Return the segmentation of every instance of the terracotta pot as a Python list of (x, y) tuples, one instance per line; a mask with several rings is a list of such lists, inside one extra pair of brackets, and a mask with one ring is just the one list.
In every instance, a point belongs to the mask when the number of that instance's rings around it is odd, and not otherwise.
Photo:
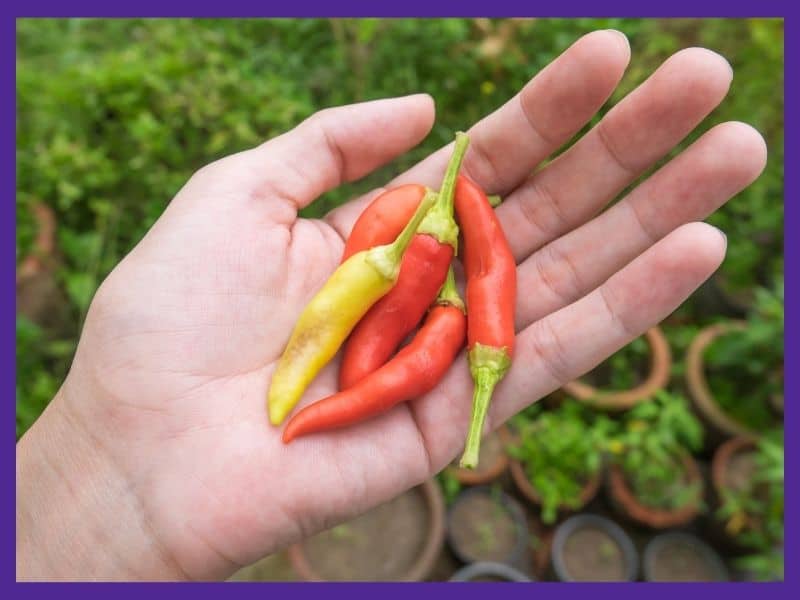
[(709, 326), (701, 330), (689, 346), (686, 359), (686, 381), (693, 404), (703, 420), (707, 423), (718, 433), (725, 437), (740, 436), (754, 439), (759, 435), (737, 421), (723, 411), (714, 398), (705, 375), (704, 351), (718, 337), (729, 332), (745, 330), (747, 326), (746, 322), (740, 321), (733, 321)]
[[(541, 497), (537, 490), (531, 483), (525, 472), (524, 466), (521, 462), (511, 459), (510, 468), (513, 480), (517, 488), (523, 496), (535, 506), (541, 507)], [(596, 496), (602, 479), (602, 470), (598, 469), (597, 473), (584, 484), (580, 496), (580, 506), (576, 509), (571, 509), (567, 507), (558, 508), (559, 515), (563, 517), (584, 507)]]
[[(552, 551), (552, 567), (556, 578), (560, 581), (636, 581), (639, 568), (639, 558), (634, 543), (621, 527), (605, 517), (586, 513), (571, 517), (559, 526), (554, 535)], [(610, 555), (604, 556), (599, 545), (609, 542), (613, 544)], [(579, 535), (583, 538), (575, 542), (572, 538)]]
[[(747, 460), (745, 456), (756, 451), (756, 441), (747, 437), (735, 437), (727, 440), (717, 448), (712, 458), (710, 474), (712, 494), (708, 504), (716, 508), (722, 505), (724, 491), (749, 484), (749, 479), (755, 469), (755, 463), (737, 465), (735, 469), (731, 469), (738, 460)], [(704, 532), (706, 538), (711, 539), (715, 545), (724, 549), (726, 553), (735, 556), (752, 553), (752, 549), (741, 543), (735, 536), (728, 532), (725, 520), (717, 517), (714, 510), (710, 512)]]
[[(699, 493), (696, 501), (675, 509), (666, 509), (649, 507), (641, 503), (630, 488), (626, 480), (622, 469), (616, 465), (612, 465), (608, 472), (609, 495), (613, 506), (622, 517), (654, 529), (662, 529), (682, 526), (692, 521), (699, 515), (703, 494)], [(687, 454), (684, 458), (685, 469), (691, 484), (703, 484), (702, 476), (696, 461)]]
[(484, 562), (478, 562), (467, 565), (454, 574), (450, 581), (458, 582), (481, 581), (526, 582), (534, 581), (531, 577), (512, 567), (504, 563)]
[(474, 469), (464, 469), (457, 466), (458, 460), (447, 469), (462, 485), (481, 485), (489, 483), (500, 477), (507, 470), (509, 463), (509, 458), (505, 450), (506, 445), (510, 443), (511, 436), (507, 428), (503, 426), (496, 431), (488, 434), (482, 441), (478, 467)]
[[(458, 559), (465, 563), (480, 562), (499, 562), (521, 567), (529, 539), (528, 525), (523, 508), (512, 498), (503, 492), (482, 486), (470, 488), (460, 493), (448, 511), (447, 520), (447, 539), (450, 547)], [(496, 535), (501, 538), (497, 548), (475, 548), (470, 539), (481, 536), (486, 533)], [(496, 518), (497, 502), (501, 505), (506, 517), (505, 531), (501, 531), (497, 523), (492, 524), (491, 518)], [(492, 531), (479, 531), (473, 528), (482, 525), (488, 526)]]
[(755, 451), (756, 447), (756, 442), (752, 439), (748, 437), (736, 437), (728, 440), (717, 449), (713, 456), (711, 468), (711, 478), (715, 493), (720, 497), (729, 486), (727, 475), (728, 469), (734, 456), (741, 452)]
[(656, 582), (709, 582), (729, 581), (729, 576), (726, 568), (718, 553), (696, 536), (683, 532), (672, 532), (657, 535), (649, 541), (644, 551), (643, 560), (643, 572), (645, 581)]
[(670, 376), (671, 354), (668, 341), (659, 327), (654, 327), (645, 332), (645, 337), (650, 347), (650, 371), (644, 382), (634, 388), (628, 390), (612, 391), (599, 389), (579, 379), (566, 384), (562, 387), (569, 395), (600, 408), (615, 410), (627, 410), (639, 402), (650, 398), (667, 384)]
[[(292, 566), (301, 578), (307, 581), (362, 580), (422, 581), (430, 574), (443, 547), (445, 534), (444, 528), (445, 506), (439, 486), (434, 480), (429, 480), (397, 498), (378, 507), (350, 522), (351, 526), (369, 523), (369, 519), (377, 515), (390, 520), (399, 514), (397, 503), (413, 500), (412, 495), (420, 496), (427, 516), (416, 524), (416, 531), (419, 542), (405, 549), (405, 556), (398, 554), (398, 537), (408, 530), (408, 523), (397, 523), (392, 532), (384, 524), (379, 530), (367, 531), (359, 540), (349, 541), (346, 534), (342, 533), (343, 539), (336, 541), (335, 528), (290, 547), (289, 556)], [(325, 573), (325, 568), (315, 563), (313, 544), (329, 542), (328, 555), (333, 555), (349, 568), (359, 568), (366, 556), (379, 567), (386, 568), (390, 561), (400, 573), (380, 573), (368, 566), (363, 566), (363, 573), (344, 573), (335, 566), (327, 567), (330, 572)], [(361, 554), (361, 558), (347, 558), (348, 551), (352, 551), (354, 555)], [(403, 566), (403, 557), (408, 566)]]

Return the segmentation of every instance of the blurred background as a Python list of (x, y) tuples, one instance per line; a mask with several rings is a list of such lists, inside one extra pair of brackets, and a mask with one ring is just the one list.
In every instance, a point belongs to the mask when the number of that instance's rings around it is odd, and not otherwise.
[(487, 440), (477, 476), (451, 467), (429, 482), (369, 514), (241, 571), (234, 579), (367, 579), (566, 580), (641, 579), (650, 580), (779, 579), (783, 578), (783, 21), (764, 19), (547, 19), (71, 20), (17, 20), (17, 405), (16, 434), (19, 439), (55, 394), (68, 369), (86, 310), (98, 284), (140, 239), (194, 170), (217, 158), (257, 144), (288, 129), (322, 107), (425, 91), (436, 99), (438, 120), (422, 145), (364, 179), (329, 193), (303, 212), (310, 218), (382, 183), (452, 139), (453, 134), (499, 106), (579, 36), (597, 28), (618, 28), (630, 38), (633, 60), (618, 90), (584, 132), (673, 52), (688, 46), (706, 46), (726, 56), (735, 70), (734, 82), (725, 101), (676, 152), (717, 122), (735, 119), (753, 124), (766, 137), (770, 157), (764, 175), (708, 220), (728, 233), (728, 255), (719, 272), (666, 321), (582, 378), (533, 406)]

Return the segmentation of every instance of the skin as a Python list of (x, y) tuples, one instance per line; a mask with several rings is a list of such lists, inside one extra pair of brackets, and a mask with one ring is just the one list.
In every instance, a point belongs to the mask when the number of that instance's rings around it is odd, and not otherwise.
[[(203, 168), (187, 183), (149, 233), (103, 283), (92, 303), (71, 371), (49, 408), (17, 445), (17, 577), (21, 579), (215, 579), (307, 535), (361, 513), (431, 476), (459, 454), (469, 420), (472, 384), (463, 353), (437, 388), (422, 398), (355, 427), (281, 443), (279, 430), (268, 425), (264, 402), (271, 375), (301, 309), (338, 265), (346, 234), (372, 193), (335, 210), (323, 220), (298, 220), (296, 212), (326, 190), (362, 176), (418, 143), (434, 124), (434, 106), (429, 96), (419, 95), (322, 111), (287, 134)], [(518, 410), (588, 370), (669, 314), (721, 264), (727, 243), (720, 231), (698, 222), (755, 179), (763, 168), (767, 152), (761, 136), (746, 124), (728, 123), (715, 127), (599, 217), (605, 204), (677, 143), (724, 98), (733, 73), (724, 59), (708, 50), (690, 49), (677, 53), (566, 153), (532, 176), (532, 170), (591, 118), (613, 91), (629, 60), (629, 46), (621, 34), (602, 30), (582, 37), (500, 109), (473, 126), (464, 168), (486, 191), (506, 198), (497, 210), (518, 263), (517, 343), (514, 365), (496, 390), (486, 426), (493, 429)], [(449, 156), (443, 149), (393, 181), (436, 185)], [(301, 406), (335, 392), (337, 364), (334, 360), (308, 389)]]

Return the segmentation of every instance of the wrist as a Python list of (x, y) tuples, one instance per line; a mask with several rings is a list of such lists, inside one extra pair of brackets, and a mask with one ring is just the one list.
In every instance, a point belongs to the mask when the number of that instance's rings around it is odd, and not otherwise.
[(16, 449), (16, 569), (17, 580), (131, 580), (184, 579), (185, 575), (166, 550), (160, 545), (135, 492), (123, 473), (92, 436), (89, 429), (72, 416), (64, 400), (67, 383), (40, 418), (18, 443)]

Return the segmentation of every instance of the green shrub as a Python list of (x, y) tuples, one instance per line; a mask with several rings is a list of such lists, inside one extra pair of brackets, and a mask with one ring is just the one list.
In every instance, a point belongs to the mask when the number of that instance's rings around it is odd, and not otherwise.
[[(784, 537), (784, 439), (782, 430), (775, 430), (762, 437), (757, 446), (753, 476), (742, 489), (727, 489), (723, 491), (722, 503), (716, 515), (725, 522), (726, 530), (744, 546), (763, 554), (771, 555), (778, 546), (782, 545)], [(749, 562), (758, 563), (757, 559), (753, 559)]]
[[(707, 44), (724, 52), (737, 70), (730, 97), (701, 127), (732, 117), (754, 123), (767, 137), (771, 158), (764, 176), (712, 219), (729, 233), (729, 253), (722, 270), (732, 285), (746, 288), (782, 268), (783, 96), (783, 29), (779, 20), (533, 19), (515, 21), (479, 19), (304, 20), (134, 19), (21, 19), (17, 21), (17, 260), (28, 254), (36, 230), (30, 208), (38, 200), (54, 208), (58, 223), (58, 244), (62, 259), (57, 278), (69, 297), (70, 337), (59, 342), (74, 342), (92, 294), (107, 273), (137, 243), (193, 171), (216, 158), (249, 147), (290, 128), (321, 107), (422, 91), (432, 94), (437, 104), (437, 122), (426, 141), (375, 174), (327, 194), (302, 213), (316, 217), (352, 196), (379, 185), (451, 139), (453, 130), (466, 127), (507, 100), (529, 79), (584, 32), (615, 26), (630, 36), (634, 58), (622, 85), (604, 110), (640, 82), (670, 53), (684, 46)], [(42, 380), (62, 381), (70, 358), (54, 361), (37, 351), (18, 375), (18, 407), (32, 417), (41, 410)]]
[(512, 421), (520, 442), (507, 448), (510, 455), (521, 462), (530, 482), (541, 498), (541, 518), (545, 524), (555, 523), (559, 509), (580, 509), (580, 496), (584, 486), (600, 470), (606, 441), (614, 426), (612, 421), (600, 413), (595, 413), (577, 401), (568, 399), (556, 410), (541, 412), (534, 419), (521, 415)]
[(695, 482), (688, 482), (683, 458), (692, 451), (699, 450), (702, 444), (703, 431), (700, 423), (690, 410), (687, 402), (683, 397), (662, 390), (650, 401), (640, 403), (622, 416), (618, 432), (609, 444), (613, 461), (620, 466), (632, 491), (643, 504), (657, 508), (678, 508), (698, 499), (702, 489)]
[(783, 396), (784, 317), (783, 279), (779, 278), (774, 291), (758, 287), (755, 291), (755, 304), (744, 330), (735, 330), (718, 337), (705, 351), (705, 361), (709, 385), (716, 401), (725, 412), (749, 429), (756, 431), (766, 431), (775, 425), (776, 415), (769, 405), (773, 398)]

